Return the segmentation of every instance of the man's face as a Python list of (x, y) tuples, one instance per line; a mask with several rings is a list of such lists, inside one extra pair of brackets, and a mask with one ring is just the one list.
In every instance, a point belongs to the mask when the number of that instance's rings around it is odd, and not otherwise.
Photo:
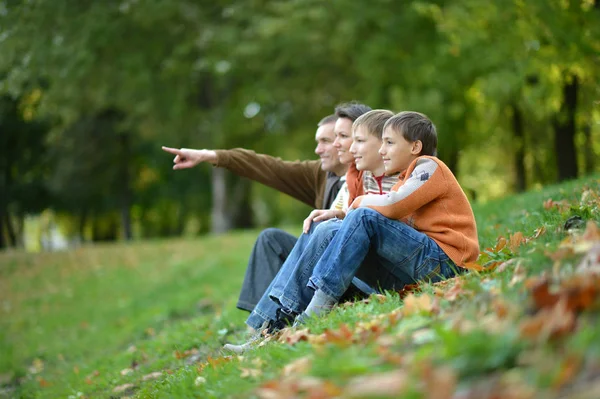
[(352, 144), (352, 120), (347, 118), (338, 118), (335, 123), (334, 132), (335, 130), (335, 140), (333, 144), (336, 149), (339, 158), (339, 162), (343, 164), (349, 164), (354, 161), (354, 157), (349, 151), (350, 147)]
[(363, 124), (356, 128), (353, 133), (353, 142), (350, 148), (350, 153), (354, 156), (354, 161), (358, 170), (368, 170), (378, 175), (383, 173), (383, 160), (378, 151), (380, 149), (382, 142), (379, 138), (369, 133)]
[(335, 137), (334, 130), (334, 123), (329, 123), (321, 126), (317, 129), (315, 139), (317, 143), (315, 153), (320, 157), (322, 170), (329, 172), (335, 172), (340, 165), (337, 153), (337, 150), (333, 145)]
[(406, 170), (413, 160), (417, 158), (421, 152), (422, 144), (419, 140), (411, 143), (404, 138), (402, 134), (388, 127), (384, 130), (382, 138), (382, 144), (379, 152), (382, 157), (386, 174), (390, 175), (399, 172)]

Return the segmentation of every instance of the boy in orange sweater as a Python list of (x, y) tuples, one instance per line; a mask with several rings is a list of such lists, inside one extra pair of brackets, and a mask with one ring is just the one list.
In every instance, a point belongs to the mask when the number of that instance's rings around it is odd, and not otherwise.
[(420, 280), (433, 281), (451, 277), (463, 270), (465, 263), (477, 260), (479, 249), (475, 219), (470, 204), (454, 175), (445, 164), (434, 156), (437, 145), (437, 133), (434, 125), (425, 115), (415, 112), (401, 112), (388, 120), (385, 125), (380, 150), (387, 174), (402, 172), (400, 180), (388, 195), (363, 195), (355, 199), (342, 225), (316, 265), (307, 286), (316, 290), (307, 308), (300, 316), (300, 320), (328, 312), (347, 289), (355, 275), (359, 274), (367, 284), (385, 289), (397, 289)]

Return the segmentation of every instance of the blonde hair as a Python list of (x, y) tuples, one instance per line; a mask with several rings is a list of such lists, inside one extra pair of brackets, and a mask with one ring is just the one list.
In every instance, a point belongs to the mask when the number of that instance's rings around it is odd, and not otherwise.
[(384, 127), (389, 119), (394, 116), (393, 112), (388, 110), (379, 109), (375, 110), (372, 110), (359, 116), (354, 122), (352, 126), (353, 133), (358, 127), (363, 126), (365, 127), (369, 134), (373, 135), (381, 139), (383, 133)]

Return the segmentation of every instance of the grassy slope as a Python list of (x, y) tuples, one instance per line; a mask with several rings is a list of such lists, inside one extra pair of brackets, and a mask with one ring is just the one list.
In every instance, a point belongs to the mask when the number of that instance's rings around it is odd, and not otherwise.
[[(547, 254), (554, 253), (567, 234), (560, 227), (572, 213), (599, 221), (598, 202), (581, 196), (585, 185), (599, 192), (597, 178), (560, 185), (475, 207), (482, 248), (493, 247), (499, 236), (508, 237), (518, 231), (529, 237), (543, 225), (547, 233), (512, 250), (507, 247), (488, 257), (492, 261), (514, 260), (494, 272), (473, 273), (441, 287), (426, 286), (403, 301), (395, 293), (351, 306), (338, 307), (329, 317), (309, 323), (310, 333), (299, 333), (288, 340), (306, 339), (293, 345), (270, 343), (243, 357), (226, 357), (219, 350), (224, 342), (243, 340), (245, 314), (234, 307), (248, 254), (257, 232), (248, 232), (195, 240), (161, 241), (80, 249), (69, 253), (35, 255), (12, 253), (0, 254), (0, 391), (6, 396), (41, 397), (103, 397), (137, 395), (141, 397), (247, 397), (304, 393), (318, 397), (374, 395), (416, 397), (435, 394), (433, 386), (445, 393), (454, 391), (466, 397), (481, 398), (493, 392), (509, 397), (530, 397), (535, 393), (580, 397), (599, 368), (600, 336), (595, 314), (589, 310), (578, 316), (575, 330), (563, 331), (571, 312), (553, 307), (536, 319), (529, 278), (543, 273), (567, 280), (579, 256), (563, 256), (555, 266)], [(569, 200), (571, 207), (544, 209), (543, 202), (548, 198)]]

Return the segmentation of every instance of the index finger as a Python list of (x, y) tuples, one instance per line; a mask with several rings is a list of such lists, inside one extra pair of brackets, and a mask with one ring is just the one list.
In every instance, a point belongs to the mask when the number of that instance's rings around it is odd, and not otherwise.
[(179, 149), (162, 146), (162, 150), (169, 153), (176, 155), (181, 155), (181, 151)]

